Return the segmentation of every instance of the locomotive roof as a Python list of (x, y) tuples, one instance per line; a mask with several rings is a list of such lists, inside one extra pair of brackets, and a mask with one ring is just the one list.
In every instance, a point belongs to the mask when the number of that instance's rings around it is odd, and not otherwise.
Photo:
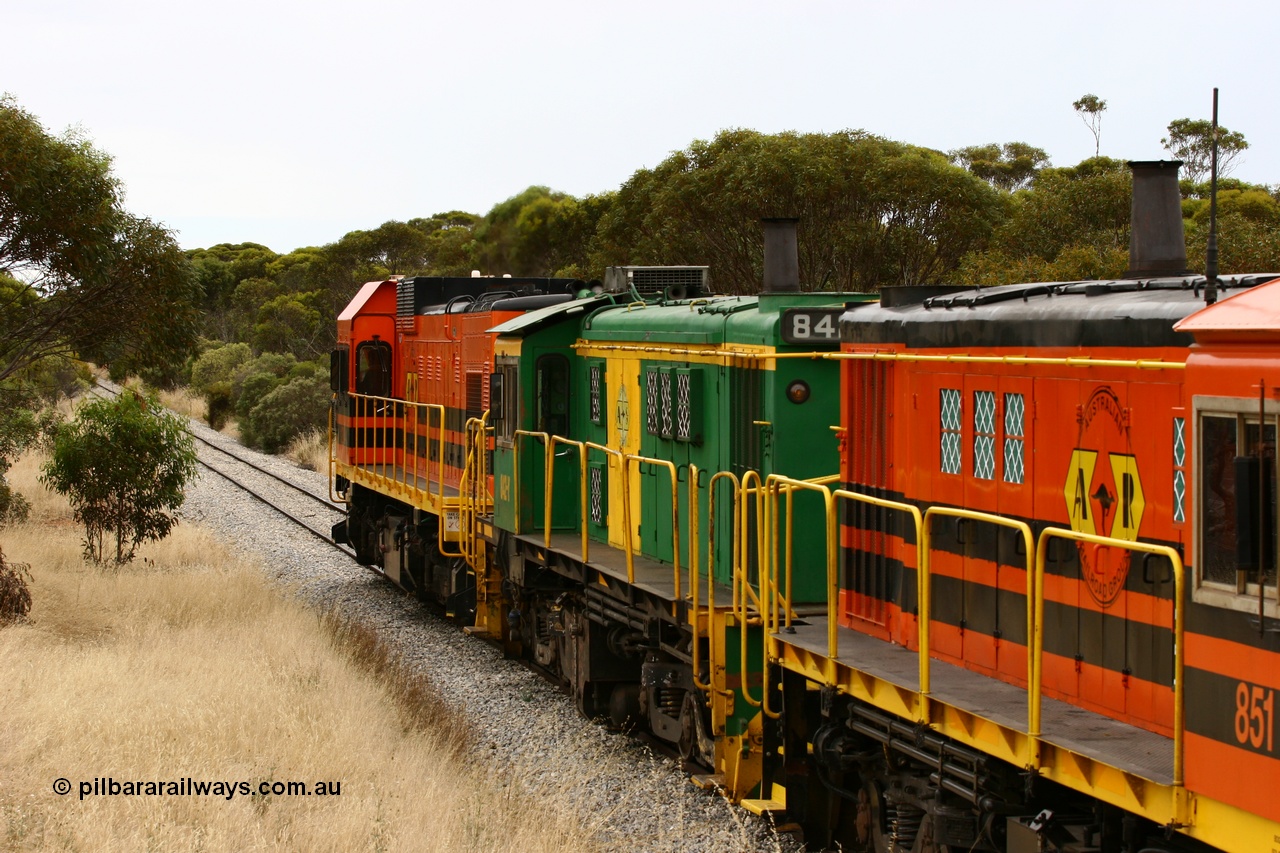
[[(938, 296), (936, 288), (927, 293), (913, 293), (917, 288), (894, 288), (883, 293), (881, 303), (851, 307), (841, 318), (841, 341), (851, 344), (900, 344), (913, 348), (1124, 346), (1131, 347), (1184, 347), (1192, 344), (1192, 334), (1174, 325), (1204, 307), (1204, 276), (1189, 276), (1155, 279), (1034, 283), (965, 289)], [(1219, 281), (1225, 295), (1276, 278), (1272, 275), (1221, 276)]]
[(1193, 334), (1200, 341), (1215, 339), (1246, 340), (1273, 339), (1280, 333), (1280, 277), (1271, 282), (1231, 294), (1215, 304), (1199, 311), (1180, 322), (1176, 327), (1178, 331)]
[(582, 337), (589, 340), (697, 344), (718, 344), (725, 343), (777, 346), (781, 343), (778, 321), (786, 308), (830, 306), (840, 308), (855, 300), (872, 298), (865, 294), (822, 292), (789, 292), (739, 296), (724, 296), (689, 300), (664, 304), (648, 304), (643, 307), (620, 305), (592, 316), (584, 325)]
[(572, 315), (582, 321), (582, 338), (589, 340), (693, 344), (735, 343), (774, 346), (779, 344), (779, 317), (786, 308), (824, 306), (843, 307), (853, 300), (872, 298), (866, 294), (806, 292), (797, 293), (710, 297), (667, 303), (629, 304), (618, 302), (606, 294), (532, 311), (493, 327), (490, 331), (503, 335), (522, 337), (544, 326)]

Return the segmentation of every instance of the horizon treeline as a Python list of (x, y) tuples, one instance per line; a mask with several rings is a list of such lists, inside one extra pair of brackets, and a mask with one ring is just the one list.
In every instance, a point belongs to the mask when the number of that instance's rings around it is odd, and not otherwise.
[[(481, 213), (451, 211), (351, 232), (334, 243), (279, 254), (258, 243), (223, 244), (187, 251), (202, 289), (202, 335), (208, 342), (245, 343), (256, 352), (287, 353), (300, 360), (316, 359), (332, 349), (334, 318), (362, 283), (398, 275), (468, 276), (475, 269), (487, 275), (556, 276), (595, 280), (611, 265), (706, 264), (717, 293), (742, 294), (758, 291), (762, 265), (761, 217), (798, 216), (801, 281), (805, 289), (867, 291), (905, 284), (991, 284), (1118, 277), (1127, 267), (1131, 177), (1125, 162), (1100, 155), (1069, 167), (1052, 167), (1045, 152), (1022, 143), (975, 146), (946, 154), (857, 131), (804, 134), (725, 130), (710, 141), (696, 141), (651, 169), (641, 169), (616, 191), (579, 197), (533, 185)], [(1220, 271), (1226, 273), (1280, 270), (1280, 189), (1226, 179), (1219, 183)], [(1208, 214), (1207, 185), (1183, 180), (1183, 209), (1190, 269), (1203, 269)]]

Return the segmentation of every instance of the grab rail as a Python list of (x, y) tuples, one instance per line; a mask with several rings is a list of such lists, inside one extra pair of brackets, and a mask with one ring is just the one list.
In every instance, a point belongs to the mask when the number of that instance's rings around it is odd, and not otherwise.
[(1173, 788), (1185, 787), (1185, 678), (1185, 568), (1180, 554), (1174, 547), (1120, 539), (1053, 527), (1042, 530), (1037, 542), (1034, 566), (1034, 588), (1035, 630), (1032, 649), (1034, 682), (1028, 691), (1032, 694), (1032, 739), (1040, 737), (1042, 657), (1043, 651), (1044, 579), (1048, 552), (1047, 543), (1052, 539), (1061, 539), (1138, 552), (1161, 555), (1169, 559), (1174, 573), (1174, 664), (1173, 685), (1174, 701), (1173, 716), (1174, 749)]
[[(680, 520), (678, 490), (678, 475), (676, 467), (673, 461), (623, 453), (624, 464), (628, 466), (633, 462), (641, 464), (649, 464), (666, 468), (669, 474), (671, 489), (671, 497), (674, 593), (674, 600), (678, 602), (681, 598), (680, 551)], [(623, 495), (624, 507), (628, 504), (630, 497), (629, 493)], [(630, 528), (628, 524), (628, 538), (630, 535)]]

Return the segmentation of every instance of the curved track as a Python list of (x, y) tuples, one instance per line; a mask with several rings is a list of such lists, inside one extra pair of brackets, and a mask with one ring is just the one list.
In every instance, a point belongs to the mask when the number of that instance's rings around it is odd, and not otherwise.
[[(278, 495), (272, 495), (273, 500), (249, 485), (240, 477), (212, 464), (198, 455), (197, 461), (202, 467), (224, 479), (242, 490), (255, 500), (261, 502), (297, 525), (309, 534), (348, 556), (354, 556), (352, 550), (333, 542), (330, 530), (317, 529), (301, 517), (305, 513), (297, 508), (287, 509)], [(340, 516), (346, 516), (345, 507), (315, 493), (235, 453), (229, 451), (210, 440), (190, 431), (191, 436), (204, 447), (222, 454), (254, 472), (251, 476), (263, 476), (281, 484), (314, 504), (320, 504), (323, 509)], [(98, 380), (95, 384), (95, 390), (117, 397), (121, 391)]]

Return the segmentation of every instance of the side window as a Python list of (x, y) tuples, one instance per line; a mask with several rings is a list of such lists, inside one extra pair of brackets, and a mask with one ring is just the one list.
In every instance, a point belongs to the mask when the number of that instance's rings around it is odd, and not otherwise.
[(1200, 528), (1199, 583), (1257, 597), (1264, 588), (1276, 586), (1276, 423), (1274, 417), (1260, 423), (1257, 415), (1201, 412), (1198, 423), (1197, 444), (1199, 455), (1200, 486), (1198, 499)]
[(330, 390), (336, 392), (345, 392), (349, 390), (349, 348), (345, 346), (340, 346), (331, 352), (330, 363)]
[(499, 359), (496, 365), (497, 371), (491, 375), (489, 393), (491, 413), (491, 420), (495, 427), (497, 439), (509, 446), (514, 439), (515, 432), (521, 425), (519, 371), (518, 362), (513, 359)]
[(536, 386), (537, 396), (536, 405), (537, 421), (534, 429), (553, 435), (567, 436), (569, 432), (569, 407), (570, 403), (569, 374), (569, 362), (563, 355), (543, 355), (536, 363)]
[(1005, 393), (1004, 398), (1004, 469), (1003, 478), (1004, 482), (1014, 484), (1023, 484), (1025, 475), (1025, 404), (1023, 395), (1019, 393)]
[(961, 425), (961, 394), (958, 389), (940, 389), (940, 415), (941, 441), (940, 472), (947, 474), (959, 474), (961, 470)]
[(357, 349), (357, 374), (356, 389), (357, 393), (380, 397), (390, 397), (391, 350), (389, 344), (375, 340), (361, 343)]
[(993, 480), (995, 475), (996, 410), (995, 401), (995, 393), (990, 391), (975, 391), (973, 395), (973, 421), (974, 433), (973, 474), (976, 479)]

